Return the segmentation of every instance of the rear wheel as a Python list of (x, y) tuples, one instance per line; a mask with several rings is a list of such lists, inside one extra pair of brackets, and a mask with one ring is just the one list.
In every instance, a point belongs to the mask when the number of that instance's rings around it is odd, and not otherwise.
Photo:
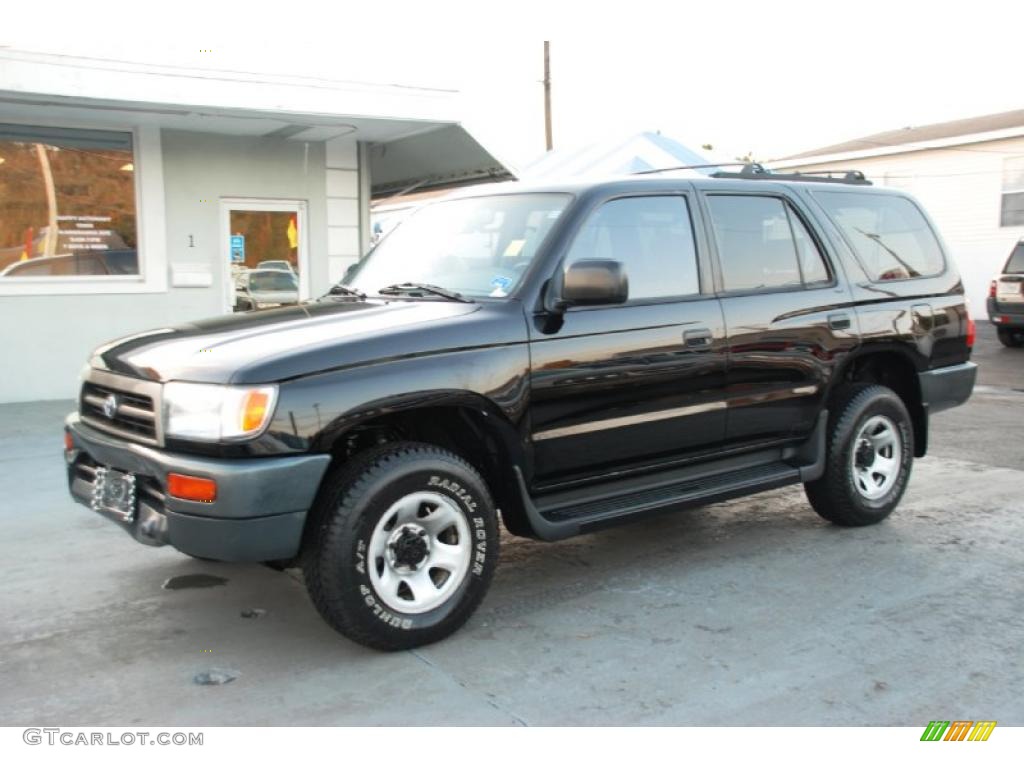
[(479, 605), (490, 583), (497, 560), (499, 537), (496, 512), (485, 482), (467, 462), (440, 447), (418, 443), (401, 443), (378, 448), (354, 459), (326, 479), (317, 500), (307, 535), (303, 568), (310, 597), (324, 619), (345, 636), (364, 645), (385, 650), (407, 649), (440, 640), (461, 627)]
[(997, 333), (999, 340), (1004, 346), (1012, 348), (1018, 348), (1024, 345), (1024, 331), (1010, 328), (997, 328)]
[(805, 484), (806, 494), (813, 508), (825, 519), (842, 526), (861, 526), (876, 523), (887, 517), (898, 504), (908, 483), (913, 459), (913, 432), (911, 420), (905, 405), (896, 393), (884, 386), (867, 384), (855, 384), (844, 387), (835, 397), (830, 422), (825, 472), (821, 478)]

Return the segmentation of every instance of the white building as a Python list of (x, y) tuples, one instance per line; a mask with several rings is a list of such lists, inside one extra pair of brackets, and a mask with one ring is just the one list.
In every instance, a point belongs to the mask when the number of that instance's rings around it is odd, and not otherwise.
[(92, 347), (118, 336), (233, 311), (236, 272), (269, 259), (292, 271), (300, 298), (319, 296), (364, 252), (370, 240), (369, 201), (372, 195), (508, 176), (506, 169), (459, 124), (457, 93), (446, 90), (353, 83), (317, 76), (301, 77), (197, 69), (36, 53), (4, 48), (0, 56), (0, 403), (74, 396), (78, 372)]
[(938, 226), (961, 271), (974, 316), (983, 318), (990, 280), (1002, 266), (1016, 242), (1024, 236), (1024, 109), (1010, 112), (887, 132), (807, 152), (770, 163), (775, 170), (802, 171), (845, 168), (860, 170), (876, 184), (906, 190), (919, 199)]

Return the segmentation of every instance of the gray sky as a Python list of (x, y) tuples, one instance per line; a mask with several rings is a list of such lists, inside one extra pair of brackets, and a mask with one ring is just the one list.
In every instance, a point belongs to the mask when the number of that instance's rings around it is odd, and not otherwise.
[[(876, 2), (683, 2), (567, 3), (515, 0), (460, 2), (421, 1), (356, 6), (344, 3), (247, 3), (222, 9), (212, 3), (183, 2), (165, 6), (160, 17), (147, 18), (137, 3), (60, 4), (43, 24), (31, 6), (12, 10), (0, 34), (0, 44), (72, 54), (126, 57), (152, 62), (460, 88), (464, 94), (466, 122), (500, 158), (521, 165), (543, 152), (542, 39), (552, 40), (555, 148), (656, 129), (699, 151), (702, 144), (713, 143), (712, 159), (725, 160), (752, 150), (759, 159), (781, 156), (878, 131), (1024, 107), (1024, 2)], [(214, 55), (199, 55), (199, 48), (213, 48)]]

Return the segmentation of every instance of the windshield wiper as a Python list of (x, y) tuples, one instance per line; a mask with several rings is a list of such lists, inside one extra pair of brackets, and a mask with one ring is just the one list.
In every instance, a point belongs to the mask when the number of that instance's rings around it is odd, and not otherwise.
[(383, 288), (379, 289), (378, 293), (382, 295), (396, 295), (403, 294), (416, 295), (418, 294), (422, 296), (425, 293), (436, 295), (450, 300), (469, 303), (473, 303), (472, 299), (468, 298), (457, 292), (446, 289), (435, 285), (422, 283), (408, 282), (390, 285)]
[(332, 286), (327, 293), (326, 296), (342, 297), (350, 297), (360, 299), (365, 299), (366, 295), (363, 293), (338, 283)]

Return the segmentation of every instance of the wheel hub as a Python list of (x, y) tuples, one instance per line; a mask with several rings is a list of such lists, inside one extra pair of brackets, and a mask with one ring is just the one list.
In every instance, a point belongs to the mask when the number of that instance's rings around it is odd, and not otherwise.
[(388, 558), (392, 567), (401, 570), (415, 571), (429, 557), (430, 547), (427, 531), (420, 526), (410, 523), (399, 527), (391, 536), (387, 546)]
[(886, 415), (877, 414), (868, 418), (858, 431), (850, 461), (850, 467), (855, 488), (862, 497), (872, 501), (883, 498), (898, 482), (902, 465), (902, 439), (896, 423)]
[(456, 593), (469, 575), (473, 550), (469, 521), (453, 498), (433, 491), (417, 491), (406, 495), (395, 501), (378, 520), (371, 535), (366, 554), (369, 577), (377, 596), (388, 609), (404, 614), (422, 614), (443, 604)]
[(862, 439), (857, 449), (855, 458), (857, 466), (861, 468), (870, 467), (874, 462), (876, 454), (876, 450), (867, 439)]

